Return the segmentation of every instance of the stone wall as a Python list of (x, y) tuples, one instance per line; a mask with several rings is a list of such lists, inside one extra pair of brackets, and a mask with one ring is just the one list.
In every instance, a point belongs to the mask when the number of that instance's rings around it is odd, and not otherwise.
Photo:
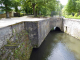
[(63, 19), (59, 17), (54, 17), (49, 19), (50, 21), (50, 29), (52, 29), (54, 27), (58, 27), (62, 30), (60, 31), (63, 31)]
[(22, 23), (19, 23), (12, 25), (2, 28), (0, 28), (0, 60), (29, 60), (32, 49), (32, 46), (30, 40), (29, 40), (27, 31), (25, 31), (24, 26), (24, 22), (20, 22)]
[(39, 47), (46, 37), (50, 31), (50, 20), (48, 19), (40, 21), (38, 23), (38, 47)]
[(63, 19), (63, 22), (64, 26), (63, 24), (64, 28), (64, 32), (71, 35), (72, 36), (77, 38), (80, 39), (80, 20), (76, 19)]
[[(6, 13), (2, 14), (0, 14), (0, 18), (6, 18)], [(9, 12), (9, 17), (12, 17), (12, 12)]]
[(24, 23), (25, 27), (25, 29), (29, 34), (29, 38), (31, 41), (31, 43), (34, 48), (38, 48), (42, 43), (50, 31), (50, 20), (48, 19), (44, 20), (43, 20), (32, 22), (26, 22)]
[[(80, 21), (79, 20), (71, 19), (64, 19), (56, 17), (51, 18), (42, 20), (34, 21), (28, 21), (16, 23), (12, 25), (6, 27), (0, 28), (0, 60), (3, 59), (4, 60), (5, 57), (6, 59), (9, 53), (11, 54), (9, 58), (8, 56), (8, 59), (12, 59), (12, 60), (16, 59), (17, 54), (20, 56), (20, 54), (24, 56), (26, 55), (24, 53), (26, 53), (21, 51), (27, 51), (26, 50), (27, 48), (25, 47), (33, 45), (32, 46), (35, 48), (41, 47), (40, 46), (50, 31), (53, 27), (58, 27), (62, 30), (60, 31), (64, 31), (66, 33), (70, 34), (70, 35), (79, 39), (80, 39)], [(20, 45), (16, 46), (15, 46), (11, 44), (15, 43), (15, 42)], [(27, 38), (29, 34), (29, 38), (28, 41), (24, 40), (27, 39)], [(31, 45), (29, 45), (25, 45), (28, 44), (28, 42), (29, 40), (29, 44), (31, 43)], [(8, 49), (3, 48), (6, 46)], [(21, 47), (18, 49), (19, 46), (23, 46)], [(28, 35), (26, 35), (27, 33), (26, 32), (28, 32)], [(22, 32), (24, 31), (25, 29), (25, 32)], [(11, 49), (14, 48), (15, 47), (15, 49)], [(14, 56), (15, 53), (16, 56)], [(11, 45), (13, 46), (12, 48)], [(12, 52), (15, 51), (14, 53)], [(29, 49), (28, 51), (30, 51)], [(21, 53), (19, 52), (23, 52)], [(23, 60), (25, 60), (24, 58)], [(8, 44), (10, 45), (7, 45)], [(16, 52), (17, 50), (17, 53)]]
[(62, 22), (62, 18), (57, 19), (59, 18), (48, 18), (50, 19), (46, 19), (37, 21), (31, 21), (33, 22), (29, 21), (30, 22), (26, 21), (24, 25), (25, 25), (25, 30), (28, 31), (29, 35), (29, 39), (31, 40), (32, 45), (34, 48), (38, 48), (42, 43), (50, 31), (53, 27), (59, 27), (62, 31), (63, 29), (62, 24), (63, 26)]
[(11, 38), (10, 37), (14, 35), (15, 36), (11, 39), (12, 41), (15, 40), (16, 36), (15, 34), (21, 32), (23, 29), (24, 31), (24, 23), (21, 23), (17, 24), (9, 26), (2, 28), (0, 28), (0, 48), (6, 44), (7, 44), (7, 40)]
[(31, 40), (31, 43), (34, 48), (39, 47), (37, 46), (38, 44), (38, 21), (34, 21), (36, 22), (26, 22), (24, 23), (25, 27), (25, 29), (29, 34), (29, 40)]
[[(37, 20), (37, 21), (25, 21), (25, 22), (22, 22), (21, 23), (20, 22), (16, 24), (5, 27), (4, 28), (0, 28), (0, 40), (1, 42), (0, 42), (1, 44), (0, 44), (0, 47), (5, 45), (5, 44), (7, 44), (7, 39), (11, 40), (11, 41), (14, 41), (16, 39), (16, 35), (15, 35), (16, 33), (20, 33), (22, 30), (26, 30), (29, 33), (29, 39), (31, 42), (32, 45), (35, 48), (39, 47), (42, 43), (50, 31), (51, 29), (55, 27), (59, 27), (61, 30), (63, 30), (62, 26), (63, 27), (63, 24), (62, 24), (63, 22), (62, 22), (62, 18), (56, 18), (54, 17), (54, 18), (48, 18), (48, 19), (44, 19), (44, 20)], [(11, 38), (11, 36), (13, 36), (14, 35), (14, 37)], [(11, 39), (10, 38), (11, 38)]]

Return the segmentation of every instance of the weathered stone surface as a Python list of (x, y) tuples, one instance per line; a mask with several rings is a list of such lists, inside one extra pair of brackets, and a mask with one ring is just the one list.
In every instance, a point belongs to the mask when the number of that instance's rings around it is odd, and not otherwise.
[(29, 21), (21, 22), (8, 26), (9, 27), (0, 28), (0, 40), (1, 42), (0, 47), (8, 43), (6, 42), (7, 40), (14, 41), (17, 39), (17, 33), (21, 33), (20, 32), (25, 29), (29, 34), (29, 38), (31, 41), (32, 45), (34, 48), (39, 47), (46, 37), (50, 31), (53, 27), (58, 27), (62, 30), (63, 30), (62, 26), (63, 24), (61, 23), (63, 23), (61, 18), (52, 18), (48, 19), (34, 21)]
[(12, 28), (13, 35), (17, 34), (15, 33), (20, 33), (23, 29), (24, 31), (24, 23), (18, 23), (16, 24), (11, 26)]
[[(0, 49), (3, 46), (7, 44), (7, 40), (11, 40), (12, 41), (16, 40), (17, 35), (15, 34), (20, 33), (22, 30), (24, 30), (24, 23), (22, 22), (22, 23), (18, 23), (19, 24), (12, 25), (7, 27), (0, 28)], [(13, 37), (12, 36), (13, 36)], [(11, 37), (12, 37), (12, 38)]]
[(9, 39), (12, 35), (12, 30), (10, 26), (8, 27), (0, 28), (0, 48), (6, 44), (7, 44), (7, 39)]
[(18, 45), (8, 45), (10, 46), (6, 45), (5, 48), (8, 49), (13, 49), (18, 48)]
[(25, 22), (25, 28), (26, 30), (29, 34), (29, 40), (31, 40), (31, 42), (32, 46), (37, 47), (38, 47), (38, 22)]
[[(9, 41), (8, 39), (7, 41), (7, 45), (4, 45), (4, 46), (0, 48), (0, 60), (17, 60), (15, 59), (22, 60), (27, 60), (25, 59), (29, 60), (32, 49), (31, 43), (29, 39), (28, 38), (28, 33), (24, 30), (23, 30), (19, 33), (14, 34), (16, 35), (15, 41), (11, 41), (11, 37), (12, 39), (14, 36), (14, 35), (10, 37)], [(27, 55), (27, 53), (28, 53), (28, 54)], [(24, 58), (23, 59), (23, 57), (24, 57)]]
[(8, 55), (10, 52), (7, 50), (5, 54), (3, 56), (1, 60), (2, 60), (6, 59)]
[(61, 18), (57, 19), (58, 18), (49, 18), (51, 19), (47, 19), (38, 21), (29, 22), (25, 22), (25, 28), (27, 32), (28, 30), (29, 35), (29, 39), (30, 39), (33, 47), (35, 48), (39, 47), (46, 37), (50, 31), (53, 27), (59, 27), (62, 31), (63, 29), (62, 24), (63, 26), (62, 22), (63, 23)]
[[(80, 39), (80, 26), (79, 28), (80, 24), (80, 21), (78, 20), (69, 19), (65, 19), (54, 17), (52, 18), (42, 20), (30, 21), (28, 21), (17, 23), (13, 25), (8, 26), (3, 28), (0, 28), (0, 48), (6, 44), (7, 44), (7, 39), (11, 40), (12, 41), (16, 40), (17, 36), (16, 33), (20, 33), (21, 31), (25, 29), (27, 32), (28, 30), (29, 35), (29, 39), (31, 40), (32, 45), (34, 48), (39, 47), (46, 37), (50, 31), (53, 27), (58, 27), (62, 30), (60, 31), (63, 31), (79, 39)], [(14, 37), (11, 37), (12, 36)]]
[(73, 19), (63, 19), (64, 32), (65, 32), (71, 35), (72, 36), (77, 38), (80, 39), (80, 20), (75, 19), (77, 20)]
[(50, 29), (52, 29), (54, 27), (58, 27), (62, 30), (60, 31), (63, 31), (63, 19), (61, 18), (57, 18), (56, 17), (48, 19), (50, 20)]
[(11, 35), (12, 33), (11, 27), (9, 26), (10, 27), (0, 28), (0, 38), (1, 38), (7, 35)]
[(50, 21), (48, 20), (42, 20), (44, 21), (39, 21), (38, 24), (38, 47), (39, 47), (46, 37), (50, 31)]

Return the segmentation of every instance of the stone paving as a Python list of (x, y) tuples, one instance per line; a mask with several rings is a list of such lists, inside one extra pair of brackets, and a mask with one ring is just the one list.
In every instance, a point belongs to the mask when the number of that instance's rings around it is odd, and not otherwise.
[(6, 18), (8, 19), (5, 18), (1, 19), (0, 22), (0, 28), (4, 27), (15, 24), (20, 22), (29, 21), (38, 21), (46, 19), (44, 18), (32, 18), (25, 16), (17, 18)]

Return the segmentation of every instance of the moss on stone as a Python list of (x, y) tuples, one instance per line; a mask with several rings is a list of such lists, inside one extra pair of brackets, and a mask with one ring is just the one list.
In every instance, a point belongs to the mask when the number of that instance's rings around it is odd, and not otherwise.
[(53, 31), (55, 29), (53, 28), (50, 30)]
[[(30, 57), (30, 54), (31, 54), (33, 47), (31, 46), (31, 43), (28, 37), (28, 33), (24, 30), (19, 33), (17, 33), (15, 35), (16, 37), (14, 41), (11, 41), (11, 38), (13, 38), (14, 37), (14, 35), (10, 37), (10, 39), (7, 39), (7, 45), (4, 46), (3, 49), (0, 52), (2, 52), (2, 54), (3, 54), (1, 57), (2, 59), (3, 55), (5, 55), (6, 54), (6, 49), (11, 52), (9, 52), (9, 55), (7, 57), (4, 58), (4, 60), (12, 59), (11, 60), (29, 60)], [(7, 49), (7, 48), (9, 48), (9, 49)], [(6, 48), (6, 47), (8, 47)], [(3, 50), (5, 50), (3, 51)], [(6, 48), (6, 49), (5, 49)], [(13, 49), (12, 48), (13, 48)], [(5, 52), (4, 51), (5, 51)]]

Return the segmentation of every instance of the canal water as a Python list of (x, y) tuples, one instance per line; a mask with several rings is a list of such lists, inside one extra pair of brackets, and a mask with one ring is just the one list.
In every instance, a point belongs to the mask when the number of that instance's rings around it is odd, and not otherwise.
[(80, 40), (77, 39), (65, 33), (57, 31), (52, 31), (54, 32), (50, 32), (40, 47), (36, 49), (33, 49), (30, 59), (31, 60), (80, 60)]

